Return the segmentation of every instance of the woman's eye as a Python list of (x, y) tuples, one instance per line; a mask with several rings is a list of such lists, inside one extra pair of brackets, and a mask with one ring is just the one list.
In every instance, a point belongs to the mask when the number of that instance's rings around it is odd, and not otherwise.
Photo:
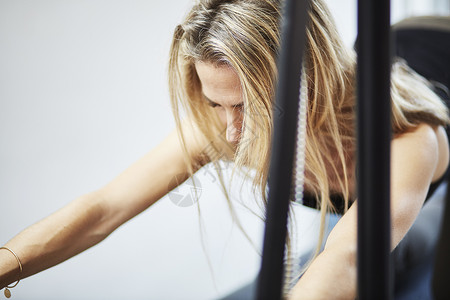
[(214, 108), (216, 107), (220, 107), (220, 105), (216, 103), (212, 102), (208, 102), (208, 105)]

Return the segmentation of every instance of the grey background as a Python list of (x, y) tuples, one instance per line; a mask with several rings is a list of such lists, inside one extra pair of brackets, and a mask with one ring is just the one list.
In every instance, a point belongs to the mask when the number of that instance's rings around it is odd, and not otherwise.
[[(190, 6), (190, 0), (162, 1), (76, 0), (0, 0), (0, 245), (24, 228), (48, 215), (82, 194), (99, 188), (156, 145), (174, 126), (170, 109), (166, 80), (166, 66), (172, 31)], [(120, 228), (101, 244), (62, 264), (25, 280), (12, 290), (15, 299), (214, 299), (253, 279), (259, 267), (259, 256), (251, 245), (231, 222), (216, 180), (206, 168), (197, 175), (202, 185), (201, 203), (205, 246), (208, 256), (203, 251), (196, 206), (178, 207), (165, 197), (152, 207)], [(411, 14), (448, 13), (449, 1), (398, 0), (393, 2), (393, 22)], [(328, 0), (347, 45), (353, 44), (356, 29), (355, 0)], [(238, 204), (238, 212), (258, 248), (261, 242), (262, 222)], [(211, 272), (206, 258), (210, 259), (214, 277)], [(305, 220), (312, 216), (308, 211)]]

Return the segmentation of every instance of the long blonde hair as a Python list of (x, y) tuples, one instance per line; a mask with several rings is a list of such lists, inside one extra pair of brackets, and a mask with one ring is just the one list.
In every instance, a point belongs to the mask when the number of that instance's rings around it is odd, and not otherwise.
[[(273, 119), (273, 115), (281, 112), (273, 105), (274, 89), (277, 78), (276, 62), (280, 41), (281, 1), (269, 0), (198, 0), (182, 23), (176, 27), (170, 52), (169, 71), (169, 86), (172, 105), (181, 140), (184, 141), (181, 123), (181, 111), (185, 112), (189, 120), (195, 123), (211, 146), (203, 154), (208, 162), (223, 159), (233, 160), (236, 168), (248, 167), (256, 172), (253, 178), (254, 187), (259, 187), (264, 200), (267, 182)], [(346, 209), (353, 198), (350, 188), (350, 178), (352, 174), (355, 139), (354, 128), (355, 103), (354, 99), (355, 79), (355, 54), (342, 43), (330, 13), (322, 0), (312, 0), (310, 5), (304, 66), (306, 71), (306, 84), (308, 91), (306, 157), (306, 173), (305, 189), (317, 197), (321, 212), (320, 242), (323, 236), (326, 213), (335, 209), (330, 199), (330, 193), (343, 195)], [(424, 122), (434, 125), (445, 125), (449, 123), (447, 108), (430, 89), (426, 81), (402, 63), (395, 63), (393, 67), (392, 86), (392, 127), (394, 134), (404, 132)], [(195, 69), (195, 61), (208, 62), (219, 66), (224, 65), (233, 68), (240, 79), (244, 109), (242, 135), (237, 147), (227, 143), (223, 137), (224, 125), (220, 123), (215, 111), (203, 100), (200, 81)], [(186, 157), (195, 172), (194, 160), (199, 158)], [(330, 180), (336, 184), (330, 187)]]

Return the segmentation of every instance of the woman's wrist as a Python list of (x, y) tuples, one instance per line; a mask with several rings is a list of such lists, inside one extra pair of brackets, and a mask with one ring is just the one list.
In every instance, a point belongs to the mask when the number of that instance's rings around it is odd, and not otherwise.
[(9, 286), (14, 285), (17, 281), (21, 279), (22, 271), (22, 264), (16, 253), (8, 247), (1, 247), (0, 250), (0, 290)]

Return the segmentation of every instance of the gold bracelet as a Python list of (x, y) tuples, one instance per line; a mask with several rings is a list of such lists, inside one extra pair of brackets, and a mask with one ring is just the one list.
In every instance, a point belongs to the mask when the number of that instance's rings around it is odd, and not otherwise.
[(4, 294), (6, 298), (10, 298), (11, 297), (11, 293), (9, 289), (16, 287), (20, 281), (23, 269), (22, 266), (21, 262), (19, 258), (16, 253), (9, 248), (7, 247), (0, 247), (0, 249), (4, 249), (7, 250), (13, 254), (18, 262), (20, 271), (19, 276), (17, 280), (14, 285), (7, 285), (5, 288)]

